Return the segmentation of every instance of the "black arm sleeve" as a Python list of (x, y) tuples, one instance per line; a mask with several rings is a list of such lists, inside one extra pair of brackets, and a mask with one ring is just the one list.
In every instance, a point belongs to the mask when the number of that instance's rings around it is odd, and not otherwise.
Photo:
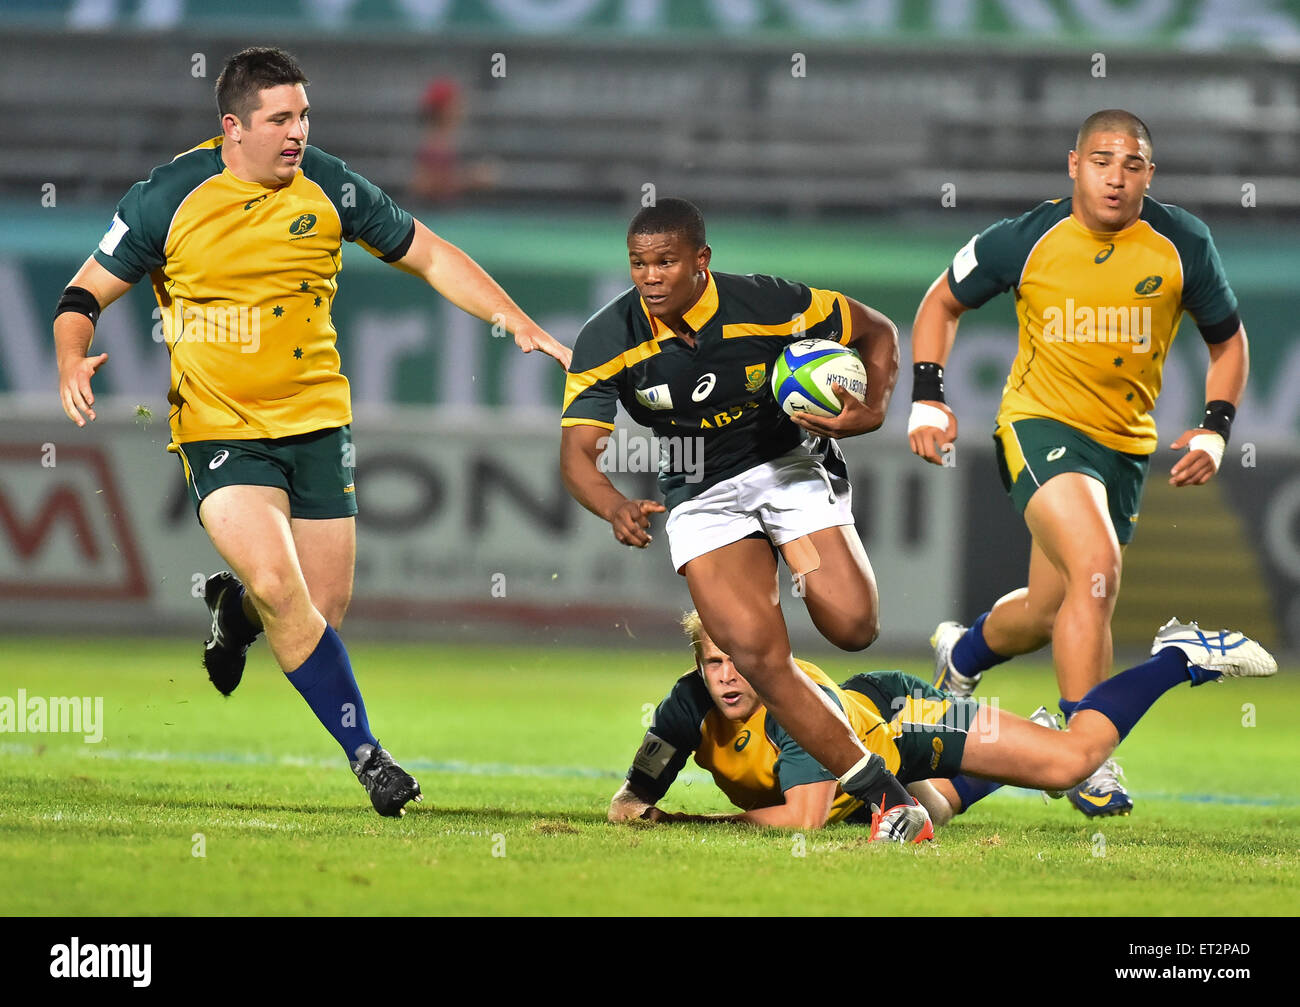
[(678, 680), (672, 691), (657, 707), (651, 724), (627, 774), (627, 780), (634, 791), (644, 799), (655, 803), (664, 796), (700, 742), (702, 721), (712, 703), (698, 673), (693, 671)]

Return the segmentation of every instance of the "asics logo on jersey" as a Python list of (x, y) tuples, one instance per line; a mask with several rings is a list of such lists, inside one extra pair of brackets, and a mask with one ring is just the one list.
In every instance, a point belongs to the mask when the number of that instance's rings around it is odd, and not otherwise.
[(697, 384), (692, 393), (691, 397), (694, 402), (701, 402), (709, 396), (714, 388), (717, 379), (715, 373), (711, 372), (703, 376)]
[(1109, 243), (1098, 252), (1094, 258), (1095, 264), (1100, 264), (1104, 262), (1110, 257), (1113, 252), (1115, 247), (1113, 243)]
[(317, 221), (317, 215), (308, 213), (299, 216), (289, 225), (289, 232), (296, 236), (307, 236), (315, 225)]
[(750, 730), (746, 729), (737, 738), (733, 747), (736, 752), (742, 751), (747, 745), (751, 736)]
[(1062, 446), (1052, 449), (1046, 456), (1046, 461), (1053, 462), (1061, 458), (1066, 452), (1066, 448)]
[(245, 203), (243, 208), (246, 212), (255, 205), (268, 198), (269, 193), (255, 198)]
[(229, 456), (229, 450), (223, 449), (216, 453), (210, 461), (208, 466), (210, 470), (215, 470), (225, 462)]
[(1139, 295), (1150, 295), (1156, 292), (1163, 282), (1163, 277), (1159, 275), (1152, 275), (1145, 278), (1138, 282), (1134, 289)]

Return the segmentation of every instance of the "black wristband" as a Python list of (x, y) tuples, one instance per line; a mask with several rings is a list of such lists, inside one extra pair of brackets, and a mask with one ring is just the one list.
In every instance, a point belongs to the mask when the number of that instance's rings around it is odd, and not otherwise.
[(876, 804), (883, 811), (899, 805), (909, 805), (917, 803), (887, 767), (883, 757), (876, 753), (871, 753), (866, 765), (847, 781), (841, 783), (843, 790), (867, 805)]
[(1219, 434), (1227, 442), (1230, 436), (1231, 427), (1237, 408), (1231, 403), (1225, 400), (1213, 400), (1206, 404), (1204, 417), (1200, 423), (1200, 427)]
[(83, 315), (89, 319), (93, 325), (97, 324), (101, 311), (101, 307), (93, 294), (84, 288), (76, 286), (69, 286), (64, 291), (56, 307), (54, 318), (65, 312), (75, 312)]
[(943, 369), (941, 365), (931, 362), (922, 362), (913, 364), (913, 382), (912, 401), (930, 401), (945, 402), (943, 380)]

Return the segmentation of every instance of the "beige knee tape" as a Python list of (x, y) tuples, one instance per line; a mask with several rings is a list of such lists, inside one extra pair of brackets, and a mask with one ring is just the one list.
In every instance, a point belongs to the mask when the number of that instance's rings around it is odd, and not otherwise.
[(779, 547), (783, 557), (792, 574), (796, 579), (816, 571), (820, 566), (820, 554), (808, 535), (804, 535)]

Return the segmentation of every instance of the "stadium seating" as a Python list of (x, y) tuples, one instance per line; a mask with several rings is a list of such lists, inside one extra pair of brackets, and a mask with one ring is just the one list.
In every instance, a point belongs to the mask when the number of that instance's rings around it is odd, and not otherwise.
[[(1210, 215), (1240, 206), (1242, 180), (1253, 182), (1274, 208), (1300, 214), (1300, 183), (1293, 174), (1300, 147), (1300, 95), (1291, 65), (1270, 57), (1203, 56), (1194, 64), (1175, 54), (1144, 56), (1140, 72), (1113, 70), (1117, 81), (1093, 78), (1076, 54), (980, 53), (939, 49), (815, 48), (805, 77), (793, 77), (789, 48), (737, 42), (720, 50), (700, 45), (673, 51), (672, 74), (663, 73), (663, 44), (521, 41), (509, 45), (504, 77), (492, 75), (492, 47), (470, 40), (440, 39), (434, 56), (424, 39), (348, 40), (346, 74), (338, 74), (339, 40), (308, 36), (282, 39), (315, 76), (313, 141), (349, 156), (374, 181), (400, 194), (408, 179), (419, 138), (418, 97), (432, 76), (449, 75), (465, 86), (468, 113), (462, 137), (466, 155), (493, 157), (503, 168), (491, 201), (505, 205), (626, 206), (649, 181), (660, 190), (689, 192), (709, 206), (803, 215), (923, 208), (938, 202), (941, 185), (953, 181), (964, 210), (1022, 210), (1026, 194), (1057, 194), (1070, 132), (1085, 115), (1103, 105), (1132, 106), (1151, 121), (1156, 134), (1161, 198)], [(10, 32), (0, 73), (0, 108), (11, 128), (0, 156), (0, 195), (20, 195), (51, 181), (85, 198), (109, 198), (185, 144), (216, 133), (212, 80), (226, 55), (249, 39), (214, 35), (204, 56), (208, 77), (193, 77), (194, 43), (152, 33), (116, 31), (109, 36), (24, 29)], [(23, 96), (37, 79), (44, 95), (39, 107)], [(998, 146), (997, 171), (987, 168), (990, 145)]]

